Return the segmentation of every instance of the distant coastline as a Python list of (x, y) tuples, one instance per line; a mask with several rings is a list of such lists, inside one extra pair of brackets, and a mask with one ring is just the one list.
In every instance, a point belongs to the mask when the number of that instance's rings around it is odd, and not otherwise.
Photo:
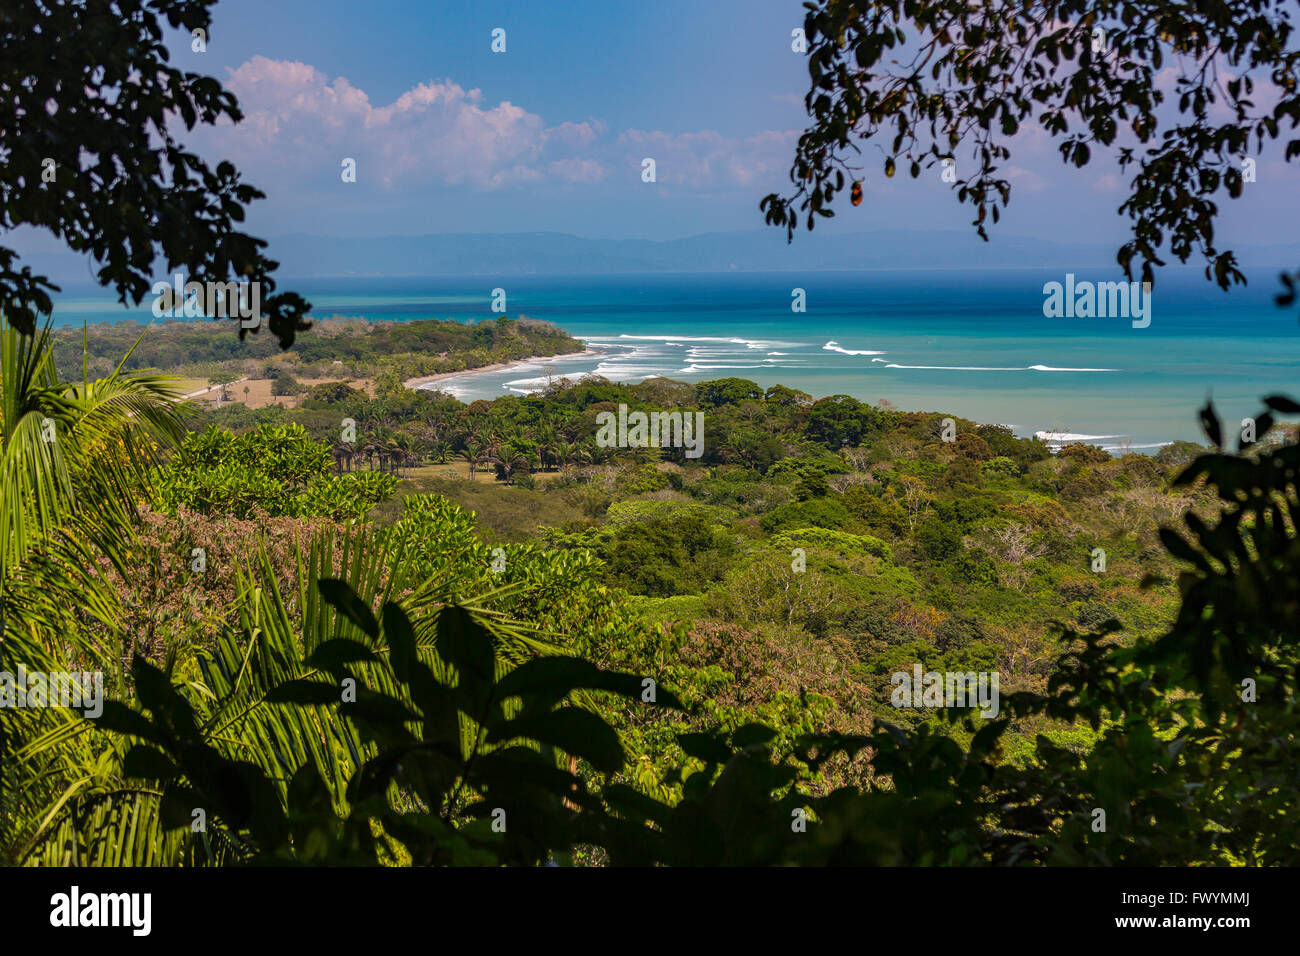
[[(1203, 275), (1161, 276), (1150, 329), (1134, 329), (1127, 320), (1044, 317), (1044, 283), (1063, 279), (1060, 270), (1028, 269), (1010, 273), (943, 269), (908, 273), (800, 273), (518, 277), (509, 281), (509, 313), (549, 322), (574, 340), (555, 347), (581, 350), (547, 356), (540, 342), (504, 353), (531, 357), (500, 362), (502, 353), (474, 357), (490, 365), (444, 372), (459, 363), (421, 361), (415, 352), (401, 374), (413, 388), (442, 389), (464, 402), (530, 393), (546, 386), (546, 364), (573, 380), (588, 374), (628, 384), (659, 376), (689, 383), (731, 377), (748, 379), (765, 389), (780, 383), (818, 398), (841, 395), (904, 409), (957, 412), (974, 421), (1006, 423), (1016, 435), (1081, 436), (1110, 450), (1154, 450), (1170, 440), (1203, 441), (1197, 413), (1209, 394), (1224, 420), (1240, 420), (1259, 413), (1261, 395), (1294, 391), (1294, 368), (1300, 364), (1300, 335), (1294, 311), (1276, 308), (1274, 276), (1263, 276), (1228, 295), (1207, 295)], [(495, 319), (488, 294), (499, 283), (462, 279), (328, 280), (298, 290), (313, 302), (315, 314), (378, 325), (449, 319), (467, 328)], [(65, 298), (55, 306), (64, 323), (128, 318), (118, 303)], [(267, 362), (275, 358), (273, 339), (252, 335), (247, 348)], [(398, 332), (395, 338), (426, 357), (443, 351), (443, 344), (409, 342)], [(316, 335), (308, 332), (294, 349), (318, 362)], [(194, 359), (180, 348), (157, 356), (163, 368)]]

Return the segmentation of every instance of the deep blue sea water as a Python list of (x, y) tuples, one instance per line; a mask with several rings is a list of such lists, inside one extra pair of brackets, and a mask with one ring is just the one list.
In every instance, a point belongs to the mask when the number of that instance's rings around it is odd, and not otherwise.
[[(1272, 301), (1279, 288), (1275, 272), (1252, 275), (1250, 284), (1225, 294), (1192, 269), (1158, 275), (1149, 328), (1135, 329), (1128, 318), (1045, 318), (1043, 283), (1065, 281), (1062, 271), (1018, 270), (972, 272), (915, 270), (894, 272), (557, 276), (316, 279), (284, 284), (309, 298), (315, 316), (357, 316), (379, 319), (453, 318), (467, 321), (491, 317), (492, 289), (505, 288), (507, 315), (551, 320), (601, 352), (593, 358), (559, 360), (464, 376), (438, 384), (465, 400), (528, 391), (549, 373), (573, 376), (594, 372), (624, 382), (659, 374), (688, 382), (737, 375), (766, 386), (781, 383), (819, 396), (842, 393), (873, 402), (885, 399), (900, 408), (949, 412), (980, 421), (1002, 423), (1025, 435), (1043, 431), (1087, 437), (1102, 446), (1151, 450), (1173, 439), (1203, 440), (1195, 414), (1209, 393), (1229, 423), (1258, 412), (1260, 396), (1276, 392), (1300, 395), (1300, 308), (1280, 309)], [(101, 290), (70, 290), (56, 302), (56, 322), (150, 320), (148, 309), (126, 311)], [(806, 291), (806, 312), (791, 311), (793, 288)], [(1116, 274), (1079, 271), (1078, 280), (1112, 281)]]

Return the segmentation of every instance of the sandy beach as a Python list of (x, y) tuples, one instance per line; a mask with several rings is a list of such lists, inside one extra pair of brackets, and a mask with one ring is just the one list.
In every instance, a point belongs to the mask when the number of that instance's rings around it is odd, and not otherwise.
[(404, 382), (405, 387), (409, 389), (425, 388), (433, 383), (470, 375), (510, 370), (532, 364), (558, 362), (556, 361), (588, 358), (603, 354), (601, 350), (587, 348), (580, 352), (541, 356), (534, 356), (524, 359), (498, 363), (474, 368), (413, 378)]

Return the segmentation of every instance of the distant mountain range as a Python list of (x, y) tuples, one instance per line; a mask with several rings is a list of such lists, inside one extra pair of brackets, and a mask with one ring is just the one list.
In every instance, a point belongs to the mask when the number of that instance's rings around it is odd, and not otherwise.
[[(563, 233), (443, 234), (365, 238), (342, 238), (295, 234), (270, 238), (269, 255), (281, 263), (279, 274), (287, 280), (335, 276), (509, 275), (822, 270), (843, 271), (925, 268), (1038, 268), (1089, 269), (1114, 266), (1117, 246), (1098, 243), (1069, 243), (994, 233), (991, 242), (981, 242), (972, 232), (887, 230), (857, 233), (803, 232), (787, 245), (783, 231), (772, 229), (705, 234), (664, 241), (589, 239)], [(23, 256), (23, 262), (56, 280), (83, 281), (92, 276), (84, 259), (64, 252)], [(1300, 244), (1267, 246), (1240, 246), (1233, 248), (1244, 267), (1300, 267)]]
[[(887, 230), (857, 233), (803, 232), (788, 245), (783, 231), (775, 229), (707, 234), (664, 241), (591, 239), (560, 233), (457, 234), (348, 239), (290, 234), (271, 241), (270, 254), (282, 263), (280, 273), (289, 278), (337, 276), (396, 276), (466, 274), (579, 274), (592, 273), (859, 270), (926, 268), (1093, 268), (1114, 265), (1116, 247), (1098, 243), (1070, 243), (995, 234), (991, 242), (983, 242), (972, 232)], [(1251, 266), (1300, 266), (1299, 244), (1286, 247), (1240, 247), (1237, 257)]]

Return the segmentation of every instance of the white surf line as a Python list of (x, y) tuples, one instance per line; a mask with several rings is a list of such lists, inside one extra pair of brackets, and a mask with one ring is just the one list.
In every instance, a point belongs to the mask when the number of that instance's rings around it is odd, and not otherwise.
[(962, 366), (924, 366), (887, 363), (885, 368), (908, 370), (946, 370), (969, 371), (1032, 371), (1055, 372), (1097, 372), (1104, 373), (1122, 371), (1118, 369), (1098, 368), (1066, 368), (1035, 365), (1024, 367), (984, 367)]
[[(438, 391), (443, 389), (440, 387), (463, 379), (500, 374), (510, 374), (532, 366), (540, 368), (565, 361), (583, 361), (593, 359), (605, 354), (603, 349), (587, 348), (580, 352), (546, 356), (533, 356), (519, 360), (513, 360), (472, 369), (466, 369), (444, 373), (436, 373), (431, 380), (417, 385), (411, 384), (429, 376), (419, 376), (406, 380), (403, 384), (407, 389)], [(554, 378), (563, 378), (567, 376), (557, 374)]]
[(822, 351), (831, 351), (850, 356), (877, 355), (887, 354), (881, 350), (857, 350), (842, 348), (836, 340), (829, 340), (822, 347)]

